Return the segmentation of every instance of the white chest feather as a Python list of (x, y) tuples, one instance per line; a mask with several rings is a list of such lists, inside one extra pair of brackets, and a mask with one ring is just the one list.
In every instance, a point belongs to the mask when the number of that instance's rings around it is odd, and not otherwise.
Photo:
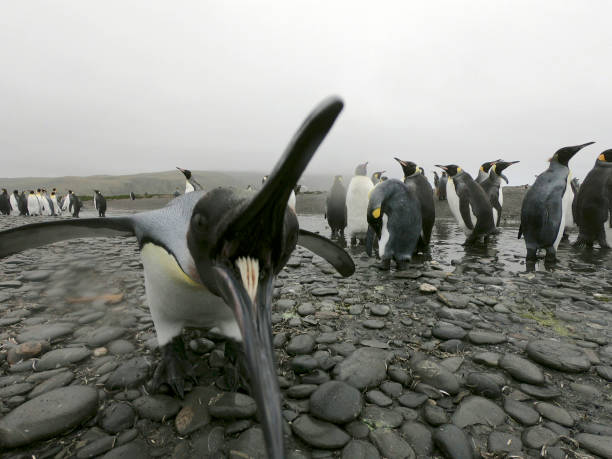
[(186, 183), (185, 193), (193, 192), (195, 189), (193, 185), (187, 180)]
[[(562, 212), (561, 221), (558, 230), (557, 236), (555, 240), (554, 245), (555, 250), (556, 250), (560, 242), (564, 232), (566, 226), (568, 215), (571, 215), (571, 209), (573, 197), (574, 193), (571, 187), (571, 173), (568, 173), (566, 186), (565, 191), (562, 198)], [(573, 217), (572, 220), (573, 223)]]
[(379, 255), (382, 259), (386, 251), (386, 247), (389, 241), (390, 237), (387, 224), (388, 224), (388, 216), (383, 213), (382, 220), (382, 225), (381, 238), (379, 242)]
[(364, 233), (367, 231), (367, 210), (369, 199), (369, 193), (374, 187), (369, 177), (362, 176), (356, 176), (352, 178), (347, 191), (346, 206), (347, 204), (347, 223), (349, 234)]
[[(452, 178), (449, 178), (447, 185), (447, 199), (449, 207), (454, 217), (459, 225), (464, 231), (469, 233), (471, 231), (465, 223), (461, 214), (460, 207), (460, 199), (456, 191), (454, 182)], [(472, 211), (471, 206), (470, 207), (470, 214), (473, 226), (476, 224), (476, 218)]]

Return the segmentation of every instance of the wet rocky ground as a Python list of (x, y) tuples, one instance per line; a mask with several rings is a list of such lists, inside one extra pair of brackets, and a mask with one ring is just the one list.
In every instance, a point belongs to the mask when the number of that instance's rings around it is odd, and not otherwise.
[[(416, 260), (406, 272), (381, 272), (360, 248), (352, 251), (358, 270), (351, 278), (342, 278), (324, 261), (299, 247), (276, 281), (273, 316), (278, 372), (283, 397), (287, 458), (535, 457), (562, 458), (612, 457), (612, 276), (611, 256), (596, 251), (586, 255), (562, 247), (557, 271), (524, 273), (522, 241), (515, 241), (516, 229), (505, 229), (489, 247), (465, 252), (453, 222), (437, 222), (433, 240), (432, 261)], [(195, 329), (184, 332), (190, 359), (196, 366), (198, 382), (182, 400), (163, 394), (148, 394), (146, 384), (159, 357), (151, 318), (146, 305), (143, 274), (136, 243), (132, 239), (108, 238), (62, 242), (0, 260), (0, 457), (5, 458), (267, 457), (253, 399), (246, 394), (223, 391), (224, 343)], [(306, 229), (324, 229), (321, 216), (302, 218)], [(10, 217), (0, 219), (0, 229), (22, 224), (33, 219)]]

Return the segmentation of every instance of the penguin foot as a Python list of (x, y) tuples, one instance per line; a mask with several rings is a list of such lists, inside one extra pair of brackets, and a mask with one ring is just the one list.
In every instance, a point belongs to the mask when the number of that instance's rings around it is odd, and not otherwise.
[(396, 269), (399, 271), (403, 271), (407, 269), (409, 265), (409, 260), (400, 260), (396, 261)]
[(592, 247), (592, 243), (588, 244), (590, 243), (585, 239), (579, 236), (578, 238), (572, 245), (573, 248), (582, 249), (588, 247)]
[(188, 362), (182, 337), (176, 336), (172, 341), (161, 348), (162, 357), (155, 371), (149, 388), (153, 392), (157, 392), (164, 384), (168, 386), (170, 390), (182, 399), (184, 398), (185, 386), (185, 381), (197, 382), (192, 365)]
[(378, 265), (378, 269), (382, 271), (389, 271), (390, 269), (390, 259), (384, 259)]
[(242, 389), (250, 393), (250, 388), (247, 370), (246, 367), (246, 359), (241, 344), (228, 339), (225, 343), (225, 355), (227, 362), (222, 380), (217, 383), (223, 385), (222, 389), (227, 391), (236, 392), (240, 389)]

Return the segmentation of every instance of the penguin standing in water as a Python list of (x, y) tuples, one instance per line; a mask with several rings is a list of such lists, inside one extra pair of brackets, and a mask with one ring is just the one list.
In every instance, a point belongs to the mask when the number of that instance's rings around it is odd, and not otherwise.
[(382, 180), (382, 174), (387, 171), (377, 171), (373, 173), (371, 177), (371, 180), (374, 186), (381, 182)]
[(579, 234), (574, 247), (591, 247), (596, 240), (602, 248), (609, 248), (606, 240), (605, 225), (608, 218), (610, 199), (608, 192), (608, 184), (612, 174), (612, 149), (602, 152), (598, 157), (594, 166), (585, 178), (578, 192), (576, 199), (576, 222), (579, 228)]
[(23, 192), (19, 195), (18, 206), (20, 214), (20, 215), (24, 216), (29, 215), (28, 210), (28, 199), (26, 196), (24, 191), (21, 191)]
[(481, 186), (474, 181), (469, 173), (465, 172), (458, 165), (435, 165), (446, 171), (449, 177), (447, 187), (447, 198), (450, 209), (459, 225), (461, 226), (467, 235), (464, 245), (470, 245), (482, 238), (486, 240), (488, 236), (496, 232), (492, 208), (488, 198)]
[[(421, 203), (415, 189), (407, 186), (397, 179), (389, 179), (377, 185), (371, 192), (367, 210), (367, 220), (377, 237), (381, 261), (380, 270), (390, 270), (391, 259), (395, 261), (398, 270), (405, 269), (417, 247), (422, 232)], [(366, 247), (366, 251), (371, 257), (372, 251), (372, 238), (369, 238)], [(420, 172), (415, 173), (420, 176)]]
[(447, 200), (447, 191), (446, 191), (448, 179), (448, 175), (447, 175), (446, 171), (443, 171), (440, 178), (439, 184), (437, 188), (437, 193), (439, 201), (440, 200)]
[(401, 160), (396, 157), (395, 160), (401, 165), (404, 175), (404, 183), (418, 199), (420, 203), (420, 209), (422, 224), (422, 228), (417, 249), (418, 252), (426, 253), (429, 252), (429, 245), (431, 238), (431, 234), (435, 221), (435, 205), (431, 186), (427, 179), (422, 173), (422, 168), (418, 167), (414, 162)]
[(194, 191), (199, 190), (203, 190), (203, 187), (194, 179), (190, 170), (179, 168), (181, 167), (175, 167), (181, 172), (182, 172), (186, 179), (185, 193), (193, 192)]
[(498, 160), (490, 161), (483, 163), (479, 169), (476, 179), (475, 178), (476, 183), (482, 183), (489, 175), (490, 170), (493, 164), (497, 162), (501, 161), (501, 159), (496, 159)]
[(564, 231), (568, 208), (568, 201), (571, 196), (571, 177), (568, 162), (579, 150), (595, 142), (590, 142), (580, 145), (561, 148), (554, 154), (546, 171), (538, 175), (534, 183), (528, 190), (523, 199), (521, 210), (521, 222), (518, 234), (519, 239), (524, 235), (527, 252), (526, 261), (528, 270), (534, 270), (537, 258), (537, 250), (541, 248), (546, 250), (545, 264), (552, 267), (556, 260), (556, 250), (561, 239)]
[(8, 193), (6, 189), (2, 187), (2, 191), (0, 194), (0, 213), (3, 215), (10, 215), (11, 207)]
[(352, 245), (356, 245), (359, 239), (364, 240), (368, 231), (367, 210), (369, 199), (369, 193), (374, 187), (373, 183), (367, 175), (367, 162), (357, 166), (355, 170), (355, 174), (349, 183), (346, 197), (347, 217), (347, 226)]
[(105, 217), (105, 214), (107, 206), (106, 200), (99, 190), (94, 190), (94, 198), (93, 196), (95, 210), (96, 209), (98, 211), (99, 217)]
[(162, 356), (162, 360), (153, 377), (153, 387), (166, 383), (179, 395), (183, 395), (185, 378), (194, 374), (191, 365), (186, 361), (181, 333), (182, 327), (215, 328), (220, 333), (242, 343), (252, 395), (257, 404), (267, 448), (267, 457), (278, 459), (285, 457), (279, 385), (274, 362), (271, 326), (271, 307), (275, 278), (288, 260), (297, 243), (326, 259), (344, 276), (352, 275), (355, 267), (349, 255), (326, 238), (299, 229), (297, 216), (286, 204), (291, 191), (342, 109), (342, 102), (334, 97), (319, 105), (302, 125), (272, 172), (270, 178), (258, 193), (224, 187), (219, 187), (209, 192), (195, 191), (176, 198), (162, 209), (120, 217), (62, 220), (25, 226), (0, 232), (0, 257), (42, 245), (77, 237), (135, 236), (140, 244), (145, 277), (145, 289)]
[(342, 176), (338, 175), (334, 177), (334, 181), (326, 200), (326, 211), (325, 216), (331, 229), (331, 237), (332, 239), (338, 236), (344, 240), (344, 233), (347, 223), (346, 189), (344, 186)]
[(509, 183), (507, 178), (503, 173), (504, 170), (510, 166), (519, 162), (520, 161), (506, 162), (500, 160), (499, 162), (495, 162), (490, 168), (488, 177), (482, 182), (480, 184), (487, 195), (492, 206), (494, 220), (497, 227), (500, 226), (503, 201), (503, 190), (501, 186), (502, 179)]
[(28, 214), (31, 216), (36, 216), (41, 214), (40, 200), (38, 198), (33, 190), (31, 190), (27, 198), (27, 206)]
[(9, 199), (10, 206), (13, 214), (15, 214), (15, 215), (19, 213), (19, 195), (18, 190), (14, 190)]

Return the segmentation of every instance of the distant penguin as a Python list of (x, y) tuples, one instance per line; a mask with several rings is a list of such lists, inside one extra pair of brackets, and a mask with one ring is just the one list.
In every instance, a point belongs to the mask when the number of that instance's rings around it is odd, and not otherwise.
[(81, 201), (79, 197), (74, 193), (72, 193), (71, 197), (70, 208), (72, 213), (72, 217), (79, 218), (79, 214), (82, 207), (83, 206)]
[(476, 183), (482, 183), (489, 175), (490, 169), (494, 163), (501, 161), (501, 159), (496, 159), (498, 160), (490, 161), (483, 163), (479, 169), (476, 179), (475, 178)]
[(605, 224), (608, 219), (610, 200), (608, 192), (608, 184), (612, 175), (612, 148), (599, 154), (594, 166), (585, 178), (578, 192), (576, 200), (576, 222), (579, 228), (579, 234), (574, 247), (591, 247), (596, 240), (601, 248), (609, 248), (606, 239)]
[(106, 200), (99, 190), (94, 190), (94, 198), (93, 196), (94, 206), (97, 211), (98, 211), (99, 217), (105, 217), (105, 214), (107, 206)]
[(39, 207), (39, 215), (44, 215), (45, 213), (45, 201), (42, 196), (42, 189), (38, 188), (35, 195), (38, 201)]
[(351, 244), (356, 245), (358, 240), (364, 241), (368, 231), (367, 210), (369, 193), (374, 187), (373, 183), (367, 175), (367, 162), (357, 166), (355, 170), (355, 174), (349, 183), (346, 197), (347, 217), (347, 228), (348, 234), (351, 239)]
[(440, 178), (439, 180), (439, 177), (437, 171), (433, 171), (434, 177), (434, 188), (436, 192), (436, 196), (437, 194), (437, 192)]
[(502, 172), (511, 165), (520, 162), (518, 161), (508, 162), (500, 161), (493, 164), (490, 169), (488, 177), (482, 182), (480, 184), (487, 195), (492, 206), (494, 220), (497, 227), (500, 226), (503, 203), (503, 189), (501, 185), (502, 179), (509, 183), (507, 178)]
[(181, 167), (175, 167), (181, 172), (182, 172), (186, 179), (186, 183), (185, 192), (186, 193), (192, 192), (198, 190), (203, 190), (203, 187), (194, 179), (190, 170), (179, 168)]
[(387, 171), (377, 171), (372, 174), (371, 179), (371, 180), (374, 186), (375, 185), (381, 182), (382, 176), (383, 173)]
[(15, 216), (19, 214), (19, 195), (18, 190), (14, 190), (12, 194), (10, 196), (9, 201), (12, 212)]
[(422, 229), (417, 249), (417, 251), (424, 253), (429, 252), (429, 245), (431, 238), (431, 234), (435, 221), (435, 205), (431, 186), (427, 179), (422, 173), (422, 168), (418, 167), (414, 162), (401, 160), (398, 158), (394, 158), (401, 165), (404, 175), (404, 184), (418, 197), (420, 204), (420, 210), (422, 222)]
[(436, 165), (448, 173), (447, 196), (449, 207), (459, 225), (462, 227), (467, 236), (464, 245), (469, 245), (475, 242), (482, 237), (486, 238), (490, 235), (496, 232), (493, 216), (492, 207), (487, 196), (481, 186), (474, 181), (469, 173), (462, 170), (459, 166), (453, 165), (441, 166), (443, 165)]
[(28, 214), (31, 216), (36, 216), (41, 215), (41, 207), (39, 198), (38, 198), (33, 190), (31, 190), (28, 196), (27, 200), (27, 204)]
[(22, 217), (23, 216), (29, 215), (28, 208), (28, 199), (26, 196), (24, 191), (23, 190), (19, 197), (18, 203), (19, 213)]
[(447, 200), (447, 192), (446, 190), (448, 181), (448, 177), (447, 172), (443, 171), (440, 178), (439, 184), (437, 188), (438, 193), (437, 191), (438, 199), (441, 200)]
[(3, 188), (1, 193), (0, 194), (0, 213), (3, 215), (10, 215), (11, 207), (9, 197), (7, 190)]
[(342, 176), (338, 175), (334, 177), (334, 180), (326, 200), (326, 211), (325, 216), (331, 229), (331, 237), (334, 238), (339, 236), (344, 240), (344, 231), (347, 225), (346, 189), (343, 183)]
[(68, 190), (68, 192), (61, 202), (61, 210), (64, 212), (70, 212), (69, 207), (70, 209), (70, 204), (72, 192), (72, 190)]
[(250, 184), (248, 186), (247, 184), (246, 190), (249, 191), (255, 191), (254, 187)]
[(41, 197), (43, 204), (43, 214), (49, 216), (56, 215), (55, 208), (54, 209), (53, 203), (50, 197), (45, 189), (43, 189), (42, 192)]
[(131, 200), (135, 200), (136, 198), (135, 194), (133, 193), (135, 192), (130, 192), (130, 198)]
[[(374, 231), (378, 240), (379, 254), (381, 261), (380, 269), (386, 270), (390, 269), (391, 260), (395, 261), (398, 270), (404, 270), (416, 249), (422, 231), (421, 204), (415, 190), (396, 179), (390, 179), (377, 185), (371, 192), (367, 209), (367, 221)], [(367, 254), (371, 256), (372, 250), (371, 238), (366, 247)], [(420, 176), (420, 171), (415, 173)]]
[(52, 203), (54, 211), (56, 215), (61, 215), (61, 208), (58, 201), (55, 189), (51, 192), (51, 194), (50, 199)]
[(526, 259), (528, 270), (534, 270), (537, 258), (537, 250), (541, 248), (546, 250), (545, 262), (550, 265), (556, 261), (556, 250), (561, 239), (564, 231), (568, 208), (568, 201), (572, 195), (570, 186), (571, 178), (568, 162), (579, 150), (595, 142), (590, 142), (580, 145), (561, 148), (554, 154), (546, 171), (538, 175), (534, 183), (528, 190), (523, 199), (521, 210), (521, 223), (519, 228), (518, 237), (524, 235), (527, 252)]

